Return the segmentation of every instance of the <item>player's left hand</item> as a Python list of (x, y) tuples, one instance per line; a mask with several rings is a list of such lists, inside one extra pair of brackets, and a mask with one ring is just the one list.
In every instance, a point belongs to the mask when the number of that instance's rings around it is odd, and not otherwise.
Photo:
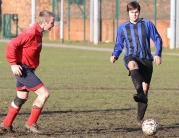
[(154, 63), (155, 61), (156, 65), (160, 65), (162, 62), (162, 60), (160, 56), (154, 56)]

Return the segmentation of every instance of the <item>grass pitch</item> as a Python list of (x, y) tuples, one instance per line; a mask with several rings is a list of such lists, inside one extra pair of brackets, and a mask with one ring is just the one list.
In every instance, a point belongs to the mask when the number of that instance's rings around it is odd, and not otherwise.
[[(50, 91), (51, 95), (46, 104), (38, 121), (39, 126), (46, 131), (46, 134), (41, 136), (36, 136), (25, 131), (23, 127), (30, 113), (31, 106), (36, 96), (34, 93), (30, 93), (28, 101), (25, 103), (13, 124), (16, 131), (14, 134), (8, 134), (0, 133), (0, 137), (38, 137), (42, 138), (47, 137), (56, 137), (65, 138), (69, 137), (74, 138), (124, 138), (145, 138), (146, 136), (142, 133), (141, 129), (136, 126), (136, 120), (137, 106), (132, 97), (135, 92), (131, 79), (128, 75), (128, 73), (123, 64), (123, 54), (115, 64), (110, 63), (109, 59), (111, 55), (111, 52), (94, 51), (48, 47), (43, 47), (41, 55), (41, 62), (39, 67), (37, 68), (36, 73)], [(149, 93), (149, 105), (144, 119), (151, 117), (155, 118), (159, 123), (161, 127), (154, 137), (162, 138), (175, 137), (179, 137), (179, 112), (178, 108), (179, 104), (179, 74), (178, 68), (179, 66), (178, 50), (172, 50), (164, 49), (163, 62), (159, 67), (154, 62), (154, 71)], [(15, 79), (5, 58), (5, 51), (6, 43), (1, 43), (0, 52), (0, 62), (1, 68), (0, 87), (1, 93), (0, 97), (1, 101), (0, 108), (1, 113), (0, 120), (2, 121), (6, 114), (10, 104), (16, 95), (15, 88)], [(167, 55), (167, 53), (172, 53), (176, 55)]]

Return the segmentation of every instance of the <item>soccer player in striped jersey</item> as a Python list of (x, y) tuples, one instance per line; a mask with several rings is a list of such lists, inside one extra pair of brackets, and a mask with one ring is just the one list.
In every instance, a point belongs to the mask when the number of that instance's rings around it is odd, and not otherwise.
[[(138, 103), (137, 122), (138, 125), (141, 126), (147, 107), (148, 99), (148, 92), (152, 76), (153, 70), (153, 60), (159, 66), (162, 62), (161, 56), (162, 52), (162, 39), (153, 23), (150, 20), (142, 18), (139, 18), (140, 14), (140, 6), (138, 2), (134, 1), (133, 1), (127, 4), (127, 10), (129, 17), (129, 21), (123, 23), (118, 27), (115, 46), (114, 45), (114, 50), (110, 59), (110, 60), (113, 64), (118, 58), (122, 52), (125, 47), (124, 54), (124, 63), (126, 67), (129, 71), (129, 76), (131, 76), (132, 81), (137, 92), (137, 93), (133, 95), (134, 100)], [(150, 38), (152, 39), (155, 44), (156, 50), (154, 56), (151, 54), (150, 45)]]

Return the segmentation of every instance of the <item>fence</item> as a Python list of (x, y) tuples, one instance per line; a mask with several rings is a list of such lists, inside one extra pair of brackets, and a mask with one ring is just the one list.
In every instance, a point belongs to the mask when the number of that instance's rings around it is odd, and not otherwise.
[[(90, 0), (64, 0), (64, 9), (63, 13), (64, 19), (64, 39), (66, 40), (70, 40), (89, 41), (90, 33)], [(117, 27), (119, 24), (128, 20), (128, 15), (126, 10), (126, 6), (128, 2), (131, 2), (128, 0), (98, 0), (99, 6), (99, 41), (104, 42), (109, 42), (113, 43), (115, 42), (115, 38)], [(139, 3), (141, 7), (141, 13), (140, 17), (146, 18), (152, 21), (156, 26), (159, 32), (163, 39), (163, 44), (164, 48), (169, 46), (169, 40), (167, 36), (167, 28), (169, 28), (170, 22), (170, 1), (168, 0), (138, 0)], [(53, 0), (52, 3), (52, 7), (53, 11), (56, 15), (56, 22), (59, 22), (61, 13), (60, 14), (61, 1), (59, 0)], [(58, 30), (57, 32), (59, 31), (59, 27), (55, 28), (54, 26), (54, 29)], [(51, 39), (53, 39), (52, 36)], [(54, 32), (56, 31), (51, 31)]]
[[(3, 14), (3, 38), (7, 38), (11, 39), (12, 37), (16, 37), (18, 34), (18, 15), (16, 14)], [(11, 33), (14, 32), (15, 32), (15, 34)], [(12, 30), (13, 28), (14, 30), (14, 31)]]

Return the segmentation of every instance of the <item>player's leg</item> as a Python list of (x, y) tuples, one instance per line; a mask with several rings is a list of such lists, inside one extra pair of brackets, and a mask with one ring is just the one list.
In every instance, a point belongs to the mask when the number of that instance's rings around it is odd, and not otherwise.
[(40, 130), (39, 129), (39, 128), (37, 124), (37, 121), (40, 115), (42, 110), (45, 103), (49, 97), (50, 94), (49, 93), (45, 86), (42, 86), (42, 87), (35, 91), (35, 92), (37, 95), (37, 97), (34, 102), (31, 110), (31, 113), (25, 126), (27, 130), (34, 133), (41, 134), (44, 132)]
[(127, 62), (128, 69), (129, 69), (132, 81), (137, 92), (138, 93), (133, 96), (133, 97), (136, 102), (148, 103), (147, 102), (148, 100), (144, 94), (142, 83), (142, 79), (141, 75), (139, 71), (139, 67), (136, 59), (132, 57), (127, 57), (125, 60), (126, 64)]
[(20, 110), (22, 105), (25, 103), (28, 97), (28, 92), (26, 91), (17, 91), (17, 96), (15, 98), (12, 102), (9, 108), (7, 115), (4, 119), (0, 126), (0, 129), (4, 131), (8, 131), (13, 132), (12, 124), (13, 122)]
[(35, 91), (35, 92), (37, 95), (37, 97), (34, 102), (32, 106), (31, 113), (29, 117), (27, 123), (26, 121), (25, 127), (27, 130), (31, 132), (40, 134), (43, 133), (41, 130), (39, 130), (37, 123), (36, 123), (40, 115), (44, 105), (46, 101), (49, 97), (49, 93), (45, 86), (44, 85), (41, 81), (35, 74), (33, 71), (28, 71), (28, 76), (29, 76), (27, 80), (25, 81), (27, 81), (26, 86), (29, 91)]
[[(142, 125), (142, 121), (144, 117), (145, 113), (147, 109), (148, 104), (146, 103), (144, 103), (138, 102), (138, 106), (137, 121), (137, 125), (140, 126)], [(142, 83), (143, 85), (143, 89), (146, 96), (147, 98), (148, 96), (149, 84), (148, 84), (144, 82)]]
[(23, 84), (25, 86), (19, 87), (16, 88), (18, 89), (23, 88), (25, 87), (28, 92), (35, 91), (37, 92), (38, 98), (36, 99), (41, 99), (36, 101), (33, 105), (31, 113), (27, 123), (25, 124), (25, 128), (29, 131), (33, 132), (34, 133), (41, 133), (41, 132), (38, 128), (37, 123), (36, 125), (36, 120), (37, 120), (41, 112), (43, 105), (44, 104), (46, 100), (49, 95), (48, 91), (44, 86), (44, 85), (39, 78), (35, 75), (34, 70), (35, 69), (30, 68), (27, 66), (23, 64), (21, 65), (23, 69), (22, 72), (23, 74), (20, 76), (16, 76), (16, 78), (19, 82)]
[[(147, 98), (148, 96), (148, 91), (150, 86), (150, 82), (152, 77), (153, 67), (152, 61), (148, 60), (144, 60), (144, 59), (141, 61), (142, 65), (140, 65), (141, 70), (142, 69), (141, 73), (142, 77), (142, 81), (143, 81), (142, 85), (144, 92), (144, 93), (146, 96)], [(146, 103), (144, 103), (138, 102), (138, 108), (137, 119), (137, 123), (140, 127), (141, 126), (143, 118), (144, 118), (145, 113), (147, 109), (148, 104)]]
[(49, 93), (45, 86), (42, 87), (35, 91), (35, 92), (37, 95), (37, 97), (34, 102), (32, 107), (30, 116), (27, 123), (28, 126), (32, 126), (32, 125), (36, 124), (37, 121), (40, 115), (44, 105), (46, 101), (49, 97), (50, 94)]

